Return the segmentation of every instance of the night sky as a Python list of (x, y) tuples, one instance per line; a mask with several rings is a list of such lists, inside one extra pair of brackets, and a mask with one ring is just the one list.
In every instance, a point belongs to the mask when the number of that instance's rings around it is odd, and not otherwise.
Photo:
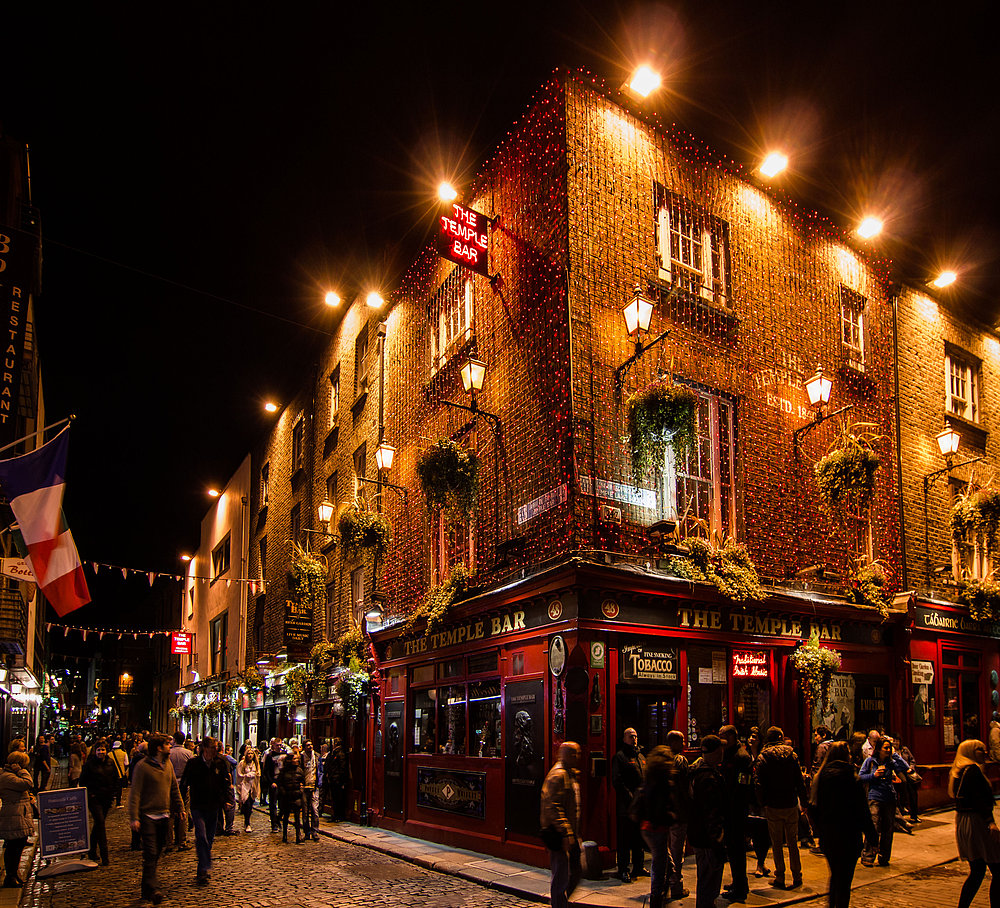
[[(751, 166), (766, 147), (779, 143), (792, 158), (786, 192), (846, 228), (868, 209), (883, 213), (887, 224), (879, 248), (910, 281), (924, 281), (947, 265), (961, 274), (951, 296), (968, 311), (995, 320), (1000, 299), (995, 40), (997, 21), (988, 4), (822, 4), (689, 2), (676, 4), (542, 3), (396, 4), (167, 5), (153, 11), (124, 4), (7, 3), (0, 15), (0, 127), (31, 146), (34, 202), (41, 211), (44, 246), (43, 292), (35, 311), (50, 422), (74, 412), (66, 511), (83, 559), (160, 571), (180, 571), (179, 552), (195, 548), (210, 485), (223, 483), (270, 423), (261, 402), (286, 399), (338, 316), (322, 305), (322, 291), (335, 286), (343, 297), (376, 284), (388, 294), (429, 233), (438, 179), (467, 180), (555, 67), (585, 68), (617, 86), (633, 63), (654, 61), (667, 79), (654, 108), (739, 163)], [(106, 584), (77, 620), (99, 621)]]

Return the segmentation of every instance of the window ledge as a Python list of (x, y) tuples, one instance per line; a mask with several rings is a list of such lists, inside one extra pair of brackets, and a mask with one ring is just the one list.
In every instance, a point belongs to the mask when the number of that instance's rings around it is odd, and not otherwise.
[(838, 374), (848, 388), (865, 395), (869, 395), (875, 391), (875, 383), (865, 363), (852, 359), (846, 355), (842, 355), (838, 370)]
[(368, 397), (368, 390), (366, 387), (358, 394), (351, 406), (352, 419), (356, 420), (360, 416)]
[(729, 341), (735, 340), (739, 332), (741, 320), (731, 307), (714, 303), (695, 293), (682, 289), (673, 282), (660, 278), (650, 282), (649, 289), (652, 295), (659, 295), (661, 304), (669, 300), (673, 319), (705, 334)]
[(989, 432), (981, 425), (945, 409), (943, 413), (943, 418), (946, 423), (952, 423), (961, 433), (963, 446), (967, 446), (978, 451), (985, 452)]

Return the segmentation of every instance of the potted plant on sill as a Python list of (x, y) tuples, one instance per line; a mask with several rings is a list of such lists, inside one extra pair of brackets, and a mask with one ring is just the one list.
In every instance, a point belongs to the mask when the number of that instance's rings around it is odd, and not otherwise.
[(669, 381), (657, 381), (646, 388), (633, 394), (627, 402), (627, 418), (628, 436), (634, 480), (637, 488), (641, 478), (653, 467), (658, 467), (663, 461), (669, 443), (679, 457), (696, 439), (696, 410), (699, 397), (692, 389)]
[(958, 499), (952, 509), (950, 517), (950, 523), (954, 540), (959, 544), (977, 543), (984, 547), (987, 554), (994, 552), (1000, 530), (1000, 491), (988, 486), (969, 488)]

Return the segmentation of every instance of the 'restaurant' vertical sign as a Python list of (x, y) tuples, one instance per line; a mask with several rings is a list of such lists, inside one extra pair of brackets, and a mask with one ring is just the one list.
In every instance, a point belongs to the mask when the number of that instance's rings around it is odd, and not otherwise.
[(0, 304), (3, 314), (3, 358), (0, 373), (0, 446), (10, 443), (16, 438), (16, 422), (30, 290), (34, 283), (32, 263), (37, 254), (37, 239), (18, 230), (13, 230), (0, 226)]
[(488, 246), (490, 219), (484, 215), (453, 201), (439, 216), (438, 251), (441, 256), (489, 278), (488, 259)]

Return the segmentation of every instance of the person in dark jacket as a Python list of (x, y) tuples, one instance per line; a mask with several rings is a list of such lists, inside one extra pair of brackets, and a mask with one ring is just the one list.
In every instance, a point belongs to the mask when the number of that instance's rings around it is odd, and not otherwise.
[(280, 817), (282, 828), (282, 842), (287, 843), (289, 817), (293, 815), (296, 837), (296, 844), (301, 844), (304, 776), (300, 754), (296, 748), (285, 759), (276, 777), (276, 783), (280, 809)]
[(686, 772), (681, 771), (670, 748), (660, 745), (653, 749), (647, 761), (645, 778), (638, 803), (637, 817), (642, 835), (651, 853), (651, 884), (649, 908), (660, 908), (664, 905), (670, 861), (669, 838), (670, 830), (679, 817), (682, 797), (680, 785), (687, 783)]
[(187, 762), (182, 775), (180, 786), (181, 792), (190, 792), (190, 808), (194, 823), (197, 864), (196, 884), (207, 885), (212, 864), (212, 850), (219, 812), (229, 798), (232, 787), (232, 777), (229, 765), (219, 755), (219, 741), (207, 735), (201, 741), (200, 754)]
[(340, 738), (334, 738), (329, 752), (324, 763), (324, 786), (328, 788), (332, 817), (335, 822), (339, 822), (345, 819), (346, 794), (349, 775), (349, 765), (347, 755), (342, 746)]
[(263, 758), (261, 773), (261, 795), (262, 805), (266, 798), (269, 808), (271, 827), (271, 833), (279, 832), (279, 821), (278, 798), (276, 779), (277, 774), (285, 757), (285, 751), (281, 740), (276, 737), (271, 740), (270, 748)]
[(665, 741), (672, 754), (677, 777), (676, 789), (678, 794), (676, 807), (677, 815), (675, 822), (670, 826), (669, 835), (670, 868), (669, 872), (670, 900), (678, 900), (689, 896), (689, 891), (683, 886), (682, 871), (690, 806), (689, 763), (683, 752), (685, 748), (685, 739), (681, 732), (674, 730), (667, 734)]
[[(623, 734), (623, 744), (612, 759), (611, 774), (612, 782), (616, 795), (617, 837), (617, 856), (618, 878), (625, 883), (630, 883), (633, 878), (643, 875), (644, 849), (638, 824), (630, 818), (629, 813), (633, 800), (643, 781), (645, 773), (645, 758), (637, 746), (637, 734), (634, 728), (626, 728)], [(629, 869), (631, 861), (631, 874)]]
[(960, 858), (970, 863), (970, 871), (961, 892), (958, 908), (969, 908), (982, 883), (987, 866), (991, 872), (990, 901), (991, 908), (1000, 904), (1000, 838), (993, 814), (995, 803), (991, 784), (983, 771), (988, 749), (982, 740), (970, 739), (960, 743), (949, 775), (948, 794), (956, 799), (956, 839)]
[(829, 892), (829, 908), (845, 908), (849, 906), (853, 879), (858, 859), (872, 823), (863, 785), (858, 778), (851, 760), (850, 750), (847, 742), (832, 742), (818, 771), (815, 786), (814, 813), (820, 844), (830, 869)]
[(720, 769), (723, 758), (722, 740), (714, 735), (706, 735), (701, 742), (702, 756), (691, 766), (689, 775), (690, 783), (691, 805), (688, 826), (688, 841), (695, 850), (697, 867), (696, 908), (714, 908), (716, 898), (720, 893), (725, 862), (726, 787)]
[(746, 859), (747, 820), (750, 806), (753, 781), (753, 760), (739, 741), (736, 726), (726, 725), (720, 729), (719, 736), (724, 746), (722, 763), (720, 769), (725, 784), (727, 797), (725, 835), (727, 858), (731, 871), (732, 882), (724, 896), (729, 901), (744, 902), (749, 893)]
[(874, 835), (867, 841), (861, 862), (868, 867), (873, 866), (877, 850), (879, 866), (886, 866), (890, 863), (897, 804), (897, 799), (894, 783), (894, 772), (904, 778), (908, 768), (904, 760), (893, 752), (891, 738), (878, 738), (872, 753), (864, 762), (859, 773), (860, 780), (868, 784), (868, 803), (874, 827)]
[(20, 888), (25, 884), (19, 875), (20, 860), (28, 839), (35, 831), (32, 817), (33, 779), (28, 771), (29, 757), (24, 751), (12, 751), (7, 758), (7, 764), (0, 773), (0, 836), (4, 841), (4, 860), (5, 878), (3, 884), (4, 888)]
[(113, 800), (120, 791), (120, 778), (116, 762), (108, 754), (106, 739), (102, 738), (96, 743), (83, 767), (80, 778), (80, 785), (87, 790), (88, 807), (93, 821), (89, 854), (90, 860), (97, 861), (99, 852), (102, 865), (109, 865), (109, 855), (106, 830), (106, 818)]
[[(773, 726), (767, 733), (765, 745), (755, 764), (757, 797), (764, 810), (772, 845), (775, 867), (773, 886), (778, 889), (795, 888), (802, 885), (801, 865), (798, 843), (799, 802), (806, 803), (808, 799), (800, 764), (793, 748), (785, 744), (783, 730)], [(790, 887), (786, 885), (783, 847), (786, 843), (788, 848), (792, 879)]]

